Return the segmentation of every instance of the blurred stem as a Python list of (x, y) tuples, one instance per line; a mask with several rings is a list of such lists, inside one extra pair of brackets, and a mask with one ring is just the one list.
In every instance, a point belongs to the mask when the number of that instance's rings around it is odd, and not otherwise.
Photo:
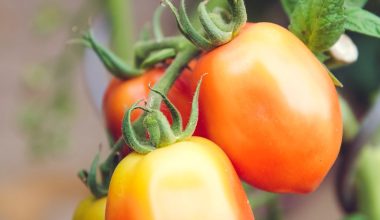
[(375, 103), (366, 115), (361, 125), (361, 128), (353, 140), (347, 143), (345, 143), (342, 161), (338, 169), (337, 180), (337, 185), (336, 185), (338, 196), (339, 201), (346, 213), (352, 213), (356, 211), (357, 207), (356, 201), (357, 196), (355, 190), (353, 182), (353, 174), (355, 170), (356, 160), (361, 150), (365, 144), (369, 142), (372, 138), (376, 132), (380, 124), (380, 96), (378, 96)]
[(279, 194), (267, 192), (263, 191), (255, 190), (248, 184), (244, 182), (243, 183), (243, 187), (247, 194), (252, 211), (259, 208), (263, 206), (265, 206), (267, 212), (266, 217), (267, 220), (278, 220), (282, 219), (282, 213), (280, 205), (280, 198)]
[(125, 61), (129, 61), (132, 60), (133, 52), (132, 48), (133, 42), (134, 25), (133, 14), (133, 5), (132, 0), (108, 0), (106, 4), (107, 4), (107, 8), (112, 29), (111, 36), (111, 45), (116, 54), (120, 57)]
[(362, 151), (358, 159), (355, 180), (355, 186), (357, 191), (358, 205), (359, 212), (367, 217), (368, 220), (376, 220), (380, 219), (380, 189), (379, 185), (380, 181), (380, 175), (379, 171), (380, 163), (380, 148), (377, 146), (373, 146), (367, 145)]
[(269, 220), (281, 220), (282, 218), (282, 213), (280, 201), (278, 197), (275, 197), (271, 200), (270, 200), (267, 206), (267, 214), (266, 219)]
[(268, 204), (274, 200), (278, 198), (278, 194), (266, 192), (262, 191), (264, 192), (257, 193), (252, 196), (248, 197), (250, 198), (249, 200), (252, 208), (256, 208), (255, 209)]

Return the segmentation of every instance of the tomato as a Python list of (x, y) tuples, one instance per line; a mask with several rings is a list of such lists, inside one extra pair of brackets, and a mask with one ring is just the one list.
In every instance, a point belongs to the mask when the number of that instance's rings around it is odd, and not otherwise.
[(254, 219), (252, 212), (240, 181), (229, 160), (220, 148), (210, 141), (199, 137), (193, 137), (185, 141), (178, 142), (166, 147), (159, 148), (145, 155), (131, 153), (119, 163), (111, 179), (106, 210), (106, 220), (179, 220), (191, 220), (226, 219), (231, 220), (238, 219), (245, 220)]
[(80, 202), (76, 209), (74, 213), (73, 220), (104, 220), (105, 218), (106, 201), (106, 197), (105, 197), (98, 199), (94, 198), (93, 196), (89, 196), (89, 197)]
[(336, 159), (340, 148), (342, 137), (342, 118), (339, 106), (337, 92), (325, 68), (302, 42), (286, 29), (272, 23), (258, 23), (256, 24), (247, 24), (236, 38), (229, 43), (219, 47), (202, 56), (195, 67), (193, 76), (194, 86), (198, 81), (201, 75), (208, 73), (204, 78), (200, 96), (200, 118), (205, 124), (209, 139), (221, 146), (231, 160), (241, 178), (252, 185), (265, 190), (275, 192), (289, 192), (304, 193), (312, 191), (320, 184)]
[[(103, 110), (107, 128), (108, 128), (112, 136), (116, 141), (121, 135), (121, 130), (122, 120), (126, 109), (139, 100), (147, 97), (149, 93), (149, 84), (154, 85), (163, 74), (165, 70), (164, 68), (154, 68), (149, 70), (141, 76), (129, 80), (123, 81), (115, 78), (111, 80), (103, 99)], [(170, 91), (168, 97), (179, 110), (184, 121), (185, 126), (186, 125), (191, 111), (191, 104), (193, 93), (188, 82), (184, 80), (190, 76), (190, 71), (184, 71), (181, 76), (176, 82)], [(201, 123), (197, 128), (195, 134), (204, 136)], [(132, 120), (137, 118), (141, 112), (135, 111), (132, 115)], [(165, 107), (161, 110), (169, 117), (169, 112)]]

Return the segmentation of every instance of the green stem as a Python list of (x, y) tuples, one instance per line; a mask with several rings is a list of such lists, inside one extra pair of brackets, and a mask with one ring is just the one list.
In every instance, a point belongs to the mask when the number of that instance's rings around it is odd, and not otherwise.
[(133, 52), (130, 48), (133, 44), (133, 36), (134, 30), (133, 23), (133, 7), (132, 0), (107, 0), (107, 7), (112, 28), (111, 39), (112, 48), (116, 53), (119, 56), (125, 61), (132, 60)]
[[(153, 88), (161, 93), (166, 95), (178, 77), (179, 77), (183, 70), (194, 57), (201, 51), (197, 48), (187, 41), (183, 41), (183, 47), (177, 55), (174, 60), (168, 68), (165, 73), (155, 85)], [(157, 93), (151, 91), (148, 98), (148, 107), (152, 109), (159, 109), (162, 101), (162, 97)]]

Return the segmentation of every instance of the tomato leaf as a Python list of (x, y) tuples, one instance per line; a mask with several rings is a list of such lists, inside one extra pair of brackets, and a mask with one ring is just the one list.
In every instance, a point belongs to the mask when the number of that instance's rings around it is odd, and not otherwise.
[(379, 17), (372, 13), (360, 8), (356, 7), (348, 7), (346, 10), (346, 19), (345, 27), (346, 29), (351, 31), (356, 32), (370, 36), (380, 38), (380, 17)]
[(360, 7), (360, 8), (364, 7), (364, 5), (369, 1), (367, 0), (345, 0), (345, 5), (349, 7)]
[(299, 0), (281, 0), (281, 3), (284, 10), (290, 19), (292, 12), (293, 12), (298, 1)]
[(344, 0), (299, 0), (291, 16), (289, 29), (300, 39), (315, 53), (319, 53), (328, 50), (339, 38), (344, 32), (345, 17), (344, 10)]

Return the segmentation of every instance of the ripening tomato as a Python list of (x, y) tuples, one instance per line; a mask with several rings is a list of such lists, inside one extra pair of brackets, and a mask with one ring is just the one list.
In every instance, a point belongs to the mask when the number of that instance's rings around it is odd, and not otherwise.
[(181, 141), (165, 147), (159, 148), (145, 155), (132, 153), (125, 157), (117, 166), (111, 180), (106, 209), (106, 220), (112, 220), (226, 220), (253, 220), (254, 218), (248, 201), (239, 179), (230, 161), (221, 149), (209, 140), (198, 137), (193, 137), (185, 141)]
[(89, 196), (89, 197), (80, 202), (77, 207), (74, 213), (73, 220), (104, 220), (105, 218), (105, 214), (106, 204), (107, 198), (105, 197), (98, 199), (92, 196)]
[[(163, 74), (166, 68), (158, 67), (147, 71), (142, 76), (123, 81), (115, 78), (113, 78), (108, 87), (104, 96), (103, 103), (103, 111), (107, 127), (115, 140), (121, 136), (121, 130), (122, 120), (125, 112), (132, 104), (141, 99), (147, 98), (149, 91), (149, 85), (153, 86)], [(183, 119), (184, 125), (186, 125), (190, 114), (193, 93), (187, 80), (185, 81), (191, 73), (186, 69), (171, 89), (168, 95), (169, 98), (179, 110)], [(195, 134), (204, 136), (201, 123), (197, 128)], [(135, 111), (132, 114), (132, 120), (137, 118), (141, 112)], [(170, 112), (163, 106), (162, 110), (170, 119)]]
[(227, 44), (219, 47), (202, 56), (197, 62), (193, 76), (194, 86), (198, 81), (201, 75), (208, 73), (204, 78), (200, 96), (200, 118), (205, 124), (209, 139), (220, 145), (232, 161), (240, 177), (252, 185), (265, 190), (275, 192), (289, 192), (304, 193), (312, 191), (319, 185), (333, 164), (339, 152), (342, 136), (342, 119), (336, 90), (325, 68), (302, 42), (286, 29), (271, 23), (246, 24), (237, 37)]

